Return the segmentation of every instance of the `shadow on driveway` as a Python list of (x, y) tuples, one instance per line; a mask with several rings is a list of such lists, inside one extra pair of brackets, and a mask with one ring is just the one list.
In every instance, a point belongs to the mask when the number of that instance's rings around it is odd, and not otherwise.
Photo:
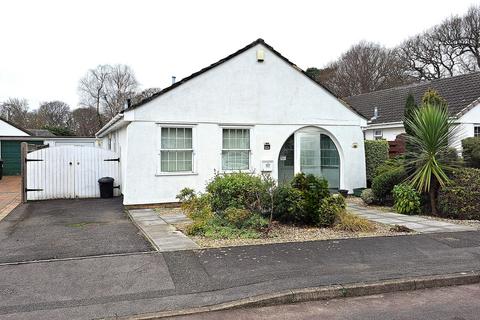
[(86, 256), (147, 251), (152, 251), (151, 247), (124, 213), (121, 198), (108, 199), (56, 200), (33, 202), (21, 205), (0, 222), (0, 263)]

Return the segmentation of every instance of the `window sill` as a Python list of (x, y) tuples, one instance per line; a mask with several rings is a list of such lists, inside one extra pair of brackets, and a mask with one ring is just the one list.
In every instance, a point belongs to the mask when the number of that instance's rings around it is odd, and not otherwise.
[(254, 174), (255, 172), (255, 171), (250, 169), (244, 170), (223, 170), (222, 168), (221, 173), (226, 174), (237, 173), (241, 173)]
[(156, 176), (183, 176), (198, 175), (198, 173), (196, 172), (161, 172), (163, 173), (158, 173), (154, 175)]

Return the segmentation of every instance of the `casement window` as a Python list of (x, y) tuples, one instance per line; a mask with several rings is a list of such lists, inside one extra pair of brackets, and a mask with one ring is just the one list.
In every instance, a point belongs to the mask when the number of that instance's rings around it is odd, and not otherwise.
[(381, 130), (374, 130), (374, 139), (377, 140), (383, 139), (383, 131)]
[(250, 170), (250, 129), (228, 128), (224, 128), (222, 132), (223, 133), (222, 144), (222, 170)]
[(480, 137), (480, 125), (475, 125), (474, 128), (474, 137)]
[(179, 172), (193, 172), (193, 155), (192, 132), (192, 128), (178, 127), (161, 127), (161, 133), (160, 168), (162, 173)]

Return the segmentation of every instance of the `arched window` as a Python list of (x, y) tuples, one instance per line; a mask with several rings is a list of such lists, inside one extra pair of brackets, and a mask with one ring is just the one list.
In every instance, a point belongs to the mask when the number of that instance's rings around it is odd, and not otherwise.
[(323, 177), (328, 181), (330, 189), (338, 189), (340, 186), (340, 161), (338, 151), (332, 139), (327, 135), (317, 132), (303, 132), (299, 134), (300, 140), (300, 171), (308, 174), (312, 174), (319, 177)]
[(330, 189), (340, 189), (340, 156), (334, 141), (326, 134), (317, 128), (309, 127), (298, 131), (287, 139), (280, 152), (278, 162), (278, 179), (279, 183), (285, 183), (290, 181), (295, 172), (302, 172), (306, 174), (312, 174), (316, 176), (325, 178), (328, 181)]

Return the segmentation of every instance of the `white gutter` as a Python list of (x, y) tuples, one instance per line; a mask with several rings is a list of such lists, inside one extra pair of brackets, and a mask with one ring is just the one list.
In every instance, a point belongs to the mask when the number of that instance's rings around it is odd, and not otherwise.
[(399, 122), (395, 122), (381, 123), (369, 124), (367, 125), (367, 129), (382, 128), (395, 128), (402, 127), (404, 126), (402, 121), (397, 121)]
[(110, 131), (111, 127), (112, 127), (118, 122), (123, 119), (123, 113), (119, 113), (114, 117), (99, 130), (95, 135), (97, 138), (101, 138), (102, 137)]

